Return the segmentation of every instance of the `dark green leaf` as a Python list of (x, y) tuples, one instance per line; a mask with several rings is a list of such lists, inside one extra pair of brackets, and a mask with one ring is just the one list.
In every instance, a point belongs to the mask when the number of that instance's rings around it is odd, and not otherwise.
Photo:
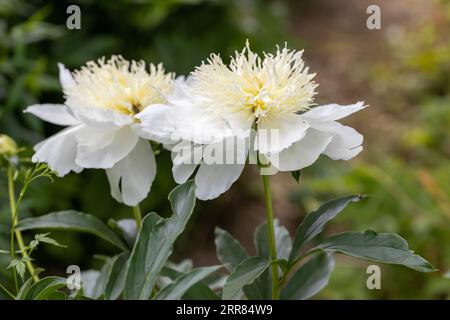
[(301, 170), (297, 170), (295, 171), (291, 171), (291, 174), (294, 179), (298, 184), (301, 176)]
[[(263, 275), (256, 279), (252, 285), (244, 287), (244, 292), (249, 299), (256, 300), (270, 300), (272, 297), (272, 276), (270, 270), (266, 270)], [(287, 229), (280, 225), (277, 219), (274, 221), (275, 243), (276, 241), (277, 258), (283, 260), (288, 259), (292, 246), (292, 241)], [(267, 223), (265, 222), (258, 227), (255, 232), (254, 241), (258, 255), (266, 258), (270, 260)]]
[(34, 218), (30, 218), (20, 221), (16, 228), (21, 231), (37, 229), (45, 229), (66, 230), (83, 232), (95, 235), (113, 244), (123, 250), (127, 250), (127, 247), (123, 241), (110, 229), (100, 220), (93, 216), (75, 211), (61, 211)]
[(334, 260), (331, 254), (325, 253), (320, 253), (312, 258), (299, 268), (289, 281), (282, 291), (280, 298), (283, 300), (305, 300), (315, 295), (328, 284), (329, 278), (334, 267)]
[[(279, 224), (279, 222), (276, 218), (274, 221), (274, 227), (276, 247), (277, 255), (277, 259), (288, 259), (292, 248), (292, 242), (291, 238), (287, 229)], [(267, 223), (265, 222), (258, 227), (255, 232), (254, 242), (259, 256), (265, 257), (270, 260), (268, 236)]]
[(122, 219), (117, 221), (113, 219), (109, 219), (108, 222), (108, 226), (112, 229), (124, 239), (131, 249), (133, 246), (137, 236), (136, 221), (133, 219)]
[(320, 249), (330, 252), (337, 252), (358, 258), (384, 263), (402, 265), (421, 272), (432, 272), (436, 270), (430, 263), (420, 256), (415, 254), (410, 250), (407, 242), (403, 238), (396, 234), (390, 233), (381, 233), (379, 234), (374, 231), (369, 230), (365, 232), (346, 232), (333, 235), (326, 239), (312, 250)]
[(221, 268), (221, 266), (214, 266), (210, 267), (203, 267), (194, 269), (187, 273), (180, 276), (172, 283), (164, 288), (156, 295), (155, 300), (177, 300), (181, 298), (190, 288)]
[(250, 257), (240, 263), (234, 270), (228, 278), (225, 284), (223, 291), (223, 299), (225, 300), (238, 299), (244, 286), (251, 284), (260, 276), (261, 276), (271, 263), (268, 260), (262, 257)]
[(220, 300), (219, 296), (217, 296), (209, 286), (201, 282), (199, 282), (193, 286), (183, 295), (182, 300)]
[(105, 299), (111, 300), (115, 300), (119, 297), (123, 290), (125, 284), (126, 266), (128, 259), (130, 255), (129, 252), (123, 252), (113, 258), (111, 268), (104, 292)]
[(18, 300), (24, 300), (26, 297), (30, 288), (33, 283), (33, 278), (31, 277), (26, 281), (25, 281), (23, 285), (20, 288), (18, 293), (17, 294), (15, 299)]
[(308, 214), (300, 225), (297, 230), (289, 260), (290, 264), (297, 258), (306, 243), (307, 243), (321, 233), (326, 223), (332, 219), (346, 207), (348, 203), (358, 201), (362, 199), (362, 196), (358, 195), (353, 195), (329, 201), (320, 207), (315, 211)]
[(25, 300), (42, 300), (46, 299), (53, 294), (58, 290), (66, 286), (66, 279), (59, 277), (46, 277), (33, 284), (28, 291)]
[(234, 267), (247, 258), (249, 257), (245, 250), (239, 242), (230, 234), (226, 231), (220, 228), (216, 227), (215, 232), (215, 241), (217, 256), (219, 260), (229, 272), (233, 271)]
[(193, 211), (196, 199), (195, 194), (195, 184), (191, 180), (177, 187), (170, 193), (169, 198), (172, 204), (173, 216), (167, 219), (163, 219), (153, 212), (144, 218), (141, 231), (139, 233), (131, 255), (127, 273), (124, 293), (125, 299), (148, 299), (150, 296), (159, 273), (166, 263), (172, 252), (174, 242), (183, 231)]

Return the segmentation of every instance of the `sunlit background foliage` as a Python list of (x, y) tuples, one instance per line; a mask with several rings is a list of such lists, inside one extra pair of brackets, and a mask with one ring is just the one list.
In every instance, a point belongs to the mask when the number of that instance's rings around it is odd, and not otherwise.
[[(214, 51), (226, 58), (250, 39), (253, 48), (260, 52), (274, 50), (276, 44), (288, 43), (290, 48), (305, 49), (305, 58), (320, 83), (318, 101), (346, 103), (364, 99), (371, 107), (349, 120), (366, 137), (364, 153), (350, 163), (328, 161), (324, 158), (303, 172), (299, 185), (286, 173), (274, 177), (275, 214), (291, 231), (304, 215), (326, 199), (353, 193), (362, 193), (372, 195), (360, 203), (349, 206), (328, 228), (334, 231), (350, 227), (357, 230), (374, 229), (380, 232), (397, 232), (408, 240), (410, 246), (441, 270), (434, 274), (421, 274), (395, 266), (382, 266), (382, 291), (366, 289), (366, 264), (349, 258), (339, 259), (329, 285), (317, 298), (450, 298), (450, 281), (443, 276), (450, 267), (450, 7), (449, 1), (369, 1), (380, 5), (382, 12), (382, 30), (368, 30), (365, 25), (367, 1), (349, 1), (190, 0), (78, 1), (0, 0), (0, 132), (8, 134), (28, 150), (22, 156), (30, 156), (32, 145), (57, 131), (58, 127), (47, 124), (21, 112), (28, 105), (40, 102), (62, 103), (63, 99), (57, 76), (57, 61), (75, 69), (88, 60), (119, 53), (128, 58), (164, 63), (167, 70), (185, 75)], [(249, 168), (239, 182), (221, 199), (199, 204), (190, 225), (177, 246), (175, 260), (191, 257), (197, 266), (216, 262), (213, 241), (214, 225), (230, 231), (250, 249), (252, 238), (250, 231), (264, 219), (260, 182), (255, 173)], [(43, 180), (33, 185), (19, 212), (21, 218), (67, 209), (74, 209), (95, 215), (103, 220), (131, 217), (130, 209), (111, 200), (106, 177), (101, 170), (87, 170), (79, 175), (72, 174), (52, 182)], [(43, 247), (35, 255), (48, 274), (64, 275), (67, 265), (78, 264), (85, 270), (99, 263), (91, 255), (114, 253), (114, 249), (90, 236), (55, 232), (52, 236), (69, 248)], [(170, 215), (167, 193), (176, 185), (171, 176), (170, 154), (164, 152), (158, 156), (158, 174), (149, 197), (142, 206), (145, 212), (156, 211), (164, 215)], [(7, 204), (5, 174), (2, 170), (0, 181), (0, 249), (8, 249), (10, 216)], [(65, 27), (67, 6), (75, 3), (81, 7), (82, 30), (69, 30)], [(0, 281), (10, 277), (8, 256), (0, 255)]]

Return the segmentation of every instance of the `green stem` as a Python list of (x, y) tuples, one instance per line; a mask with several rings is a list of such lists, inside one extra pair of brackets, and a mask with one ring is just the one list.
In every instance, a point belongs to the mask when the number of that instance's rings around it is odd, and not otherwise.
[[(29, 259), (29, 256), (26, 250), (21, 232), (14, 227), (18, 224), (17, 209), (14, 190), (14, 170), (11, 166), (8, 170), (8, 185), (10, 205), (12, 221), (11, 230), (14, 233), (23, 258), (25, 258), (25, 263), (32, 277), (35, 282), (39, 281), (39, 277), (35, 272), (33, 265)], [(11, 250), (11, 254), (14, 254), (14, 240), (12, 236)]]
[(272, 276), (272, 299), (277, 301), (279, 297), (278, 278), (278, 270), (277, 257), (275, 236), (274, 227), (274, 223), (272, 203), (270, 186), (269, 177), (268, 175), (262, 175), (263, 182), (265, 195), (266, 212), (267, 218), (268, 235), (269, 243), (270, 255), (272, 262), (271, 266)]
[(8, 290), (7, 289), (7, 288), (0, 283), (0, 288), (9, 296), (13, 299), (15, 299), (15, 296)]
[(142, 223), (142, 216), (141, 211), (139, 205), (135, 205), (137, 206), (132, 207), (133, 214), (136, 222), (136, 226), (138, 231), (141, 229)]

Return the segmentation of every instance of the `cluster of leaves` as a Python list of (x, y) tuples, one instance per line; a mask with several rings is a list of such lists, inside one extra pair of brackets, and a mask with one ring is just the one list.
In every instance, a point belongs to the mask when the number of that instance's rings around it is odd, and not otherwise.
[(322, 232), (326, 224), (345, 208), (351, 202), (359, 201), (361, 196), (349, 196), (327, 202), (318, 209), (308, 215), (299, 226), (293, 242), (286, 228), (275, 223), (275, 234), (278, 256), (277, 262), (270, 259), (267, 232), (267, 224), (260, 225), (255, 232), (254, 243), (258, 256), (249, 256), (240, 243), (228, 233), (220, 228), (216, 229), (216, 238), (217, 256), (230, 273), (225, 283), (223, 294), (223, 299), (233, 299), (241, 297), (243, 293), (249, 299), (271, 299), (272, 276), (268, 269), (271, 264), (276, 263), (282, 275), (279, 280), (281, 287), (280, 299), (307, 299), (313, 296), (326, 286), (334, 267), (334, 254), (339, 253), (366, 260), (384, 263), (402, 265), (421, 272), (430, 272), (435, 271), (434, 267), (427, 261), (410, 250), (406, 241), (398, 235), (390, 233), (377, 233), (371, 230), (363, 232), (345, 232), (331, 235), (315, 243), (310, 245)]
[[(278, 256), (278, 261), (270, 261), (267, 224), (259, 226), (255, 233), (255, 245), (258, 256), (249, 256), (240, 243), (224, 230), (217, 228), (215, 241), (218, 257), (222, 265), (192, 268), (192, 263), (185, 261), (177, 265), (169, 261), (175, 241), (184, 230), (195, 206), (195, 184), (190, 181), (175, 188), (169, 196), (174, 214), (169, 218), (163, 218), (155, 213), (149, 213), (143, 220), (141, 231), (136, 232), (136, 226), (130, 220), (110, 221), (109, 227), (95, 217), (80, 212), (68, 211), (52, 213), (40, 217), (25, 219), (18, 224), (17, 230), (54, 229), (79, 231), (93, 234), (115, 245), (122, 252), (112, 257), (105, 257), (103, 266), (100, 271), (90, 270), (82, 274), (82, 290), (71, 294), (72, 299), (171, 299), (240, 299), (244, 293), (247, 299), (271, 299), (271, 275), (268, 270), (271, 264), (276, 264), (282, 275), (278, 280), (282, 287), (280, 299), (308, 299), (325, 287), (334, 267), (334, 253), (340, 253), (365, 260), (402, 265), (424, 273), (436, 270), (427, 261), (410, 250), (405, 240), (396, 234), (384, 233), (379, 234), (373, 231), (359, 232), (345, 232), (332, 235), (312, 245), (312, 241), (322, 232), (326, 224), (344, 209), (351, 202), (359, 201), (361, 196), (349, 196), (328, 202), (307, 216), (297, 230), (294, 240), (290, 237), (289, 232), (276, 221), (275, 232)], [(29, 278), (20, 289), (17, 299), (57, 299), (66, 297), (63, 289), (67, 279), (56, 277), (46, 277), (33, 284)], [(37, 241), (59, 245), (45, 235), (36, 236)], [(223, 267), (230, 272), (224, 277), (218, 272)]]

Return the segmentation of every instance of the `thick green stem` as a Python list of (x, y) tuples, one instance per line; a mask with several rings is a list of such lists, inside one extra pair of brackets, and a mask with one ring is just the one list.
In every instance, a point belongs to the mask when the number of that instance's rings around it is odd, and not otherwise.
[[(29, 256), (26, 250), (22, 235), (20, 231), (15, 229), (18, 222), (17, 209), (14, 188), (14, 170), (10, 167), (8, 170), (8, 185), (9, 197), (11, 213), (12, 222), (11, 231), (14, 232), (19, 248), (23, 257), (26, 261), (25, 262), (30, 274), (35, 282), (39, 281), (39, 278), (35, 271), (34, 267), (29, 258)], [(12, 255), (14, 252), (14, 238), (12, 237), (11, 249)]]
[(272, 262), (271, 266), (272, 276), (272, 299), (277, 301), (279, 297), (278, 270), (277, 257), (275, 236), (274, 227), (274, 223), (272, 203), (270, 186), (269, 177), (268, 175), (262, 175), (263, 182), (265, 195), (265, 199), (267, 220), (267, 225), (269, 244), (270, 254)]
[(132, 207), (133, 214), (136, 222), (136, 227), (138, 231), (141, 229), (142, 223), (142, 216), (141, 211), (139, 205), (135, 205), (137, 206)]

